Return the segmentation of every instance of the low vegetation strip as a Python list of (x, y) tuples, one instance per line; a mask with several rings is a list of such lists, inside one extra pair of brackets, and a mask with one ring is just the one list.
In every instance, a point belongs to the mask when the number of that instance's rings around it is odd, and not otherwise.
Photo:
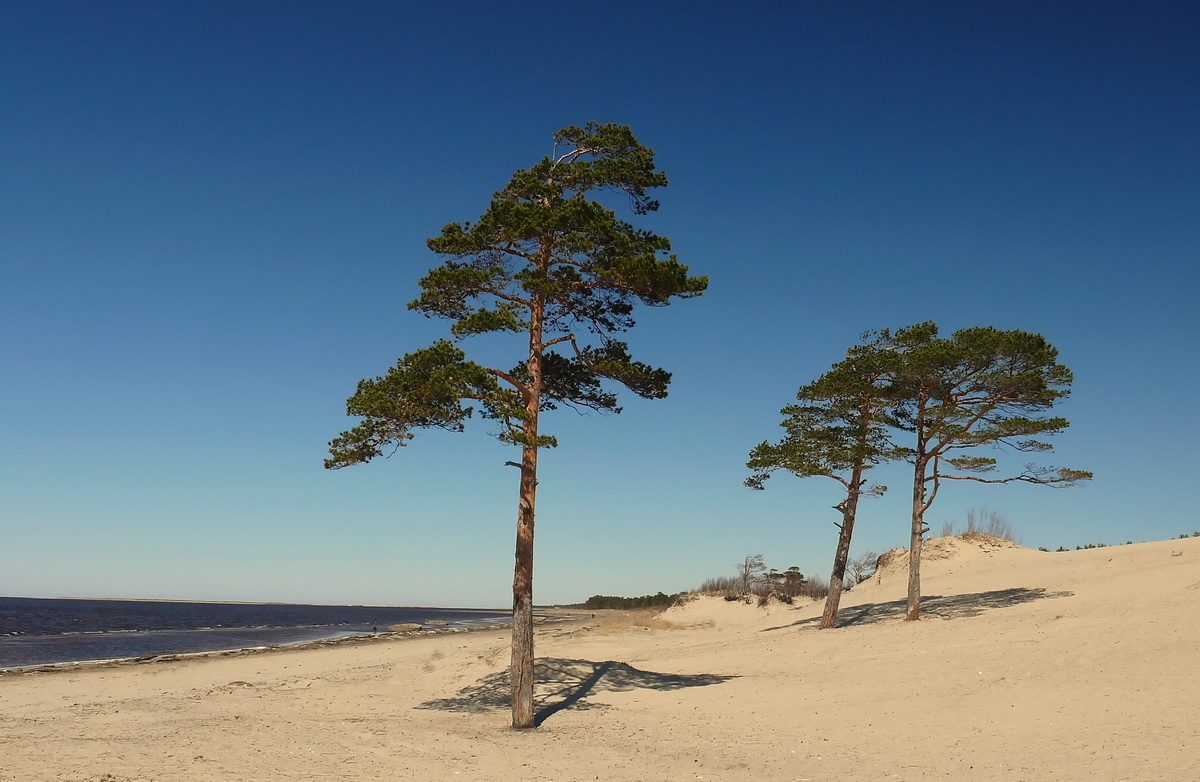
[(654, 595), (647, 595), (636, 597), (628, 597), (595, 595), (587, 599), (583, 604), (583, 608), (589, 610), (612, 609), (633, 609), (655, 607), (668, 607), (674, 604), (682, 593), (667, 595), (660, 591)]

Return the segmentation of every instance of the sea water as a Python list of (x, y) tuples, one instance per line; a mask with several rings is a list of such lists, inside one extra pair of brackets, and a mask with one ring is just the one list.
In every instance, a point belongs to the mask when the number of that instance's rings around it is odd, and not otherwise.
[(39, 665), (242, 649), (291, 644), (369, 634), (400, 623), (420, 624), (448, 631), (502, 624), (511, 617), (507, 612), (495, 610), (399, 607), (183, 602), (163, 601), (14, 598), (0, 597), (0, 670)]

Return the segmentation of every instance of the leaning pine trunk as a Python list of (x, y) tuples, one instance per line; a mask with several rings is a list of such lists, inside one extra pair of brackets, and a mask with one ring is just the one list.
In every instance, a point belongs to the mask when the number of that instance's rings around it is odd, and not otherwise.
[(819, 629), (828, 629), (835, 626), (843, 587), (851, 543), (852, 534), (856, 516), (856, 509), (862, 478), (863, 466), (860, 462), (855, 465), (850, 482), (851, 486), (846, 499), (840, 506), (843, 514), (841, 529), (832, 572), (829, 583), (829, 589)]
[(920, 609), (920, 568), (921, 552), (924, 528), (923, 518), (924, 506), (924, 493), (926, 461), (922, 455), (918, 455), (914, 469), (912, 520), (909, 554), (909, 571), (906, 620), (918, 620)]
[(518, 730), (536, 727), (533, 703), (534, 669), (533, 619), (533, 565), (538, 446), (538, 419), (542, 381), (542, 325), (544, 305), (539, 296), (531, 313), (528, 397), (525, 401), (528, 416), (523, 428), (525, 441), (523, 445), (513, 587), (512, 650), (510, 672), (512, 703), (512, 726)]

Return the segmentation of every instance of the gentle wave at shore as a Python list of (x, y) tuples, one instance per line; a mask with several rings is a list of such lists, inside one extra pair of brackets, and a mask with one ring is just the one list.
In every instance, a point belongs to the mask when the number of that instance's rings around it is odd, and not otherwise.
[(0, 598), (0, 669), (64, 663), (277, 646), (371, 634), (396, 624), (413, 624), (450, 630), (492, 625), (508, 620), (507, 612), (493, 610), (399, 607), (200, 603), (165, 601), (79, 600), (18, 598)]

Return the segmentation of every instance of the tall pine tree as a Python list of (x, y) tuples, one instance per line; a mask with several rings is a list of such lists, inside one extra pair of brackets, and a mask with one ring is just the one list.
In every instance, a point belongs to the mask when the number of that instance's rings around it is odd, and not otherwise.
[(634, 360), (619, 335), (633, 327), (635, 304), (657, 307), (704, 293), (708, 278), (691, 275), (670, 251), (670, 240), (617, 218), (616, 212), (590, 195), (608, 193), (622, 198), (635, 215), (646, 215), (660, 205), (646, 193), (667, 184), (666, 174), (655, 167), (653, 150), (641, 145), (628, 126), (590, 123), (556, 132), (553, 153), (529, 168), (517, 171), (476, 223), (449, 223), (426, 245), (446, 261), (419, 281), (424, 292), (409, 308), (453, 321), (449, 329), (456, 341), (486, 332), (522, 335), (527, 348), (511, 368), (486, 367), (469, 360), (456, 344), (446, 339), (403, 357), (385, 376), (361, 381), (347, 404), (347, 413), (365, 420), (330, 443), (329, 469), (370, 461), (389, 445), (405, 445), (415, 428), (432, 427), (461, 431), (477, 405), (482, 415), (499, 423), (498, 439), (522, 448), (513, 590), (512, 723), (515, 728), (533, 728), (533, 545), (539, 448), (556, 446), (556, 439), (539, 430), (539, 414), (561, 404), (605, 412), (619, 412), (616, 395), (603, 384), (612, 380), (645, 399), (665, 398), (671, 373)]
[(908, 593), (906, 619), (919, 619), (921, 548), (925, 532), (924, 515), (934, 501), (944, 480), (990, 483), (1022, 482), (1059, 487), (1071, 486), (1092, 478), (1092, 472), (1027, 464), (1022, 471), (1003, 477), (992, 476), (998, 465), (996, 458), (963, 452), (988, 445), (1025, 453), (1051, 452), (1053, 446), (1041, 439), (1063, 431), (1070, 425), (1066, 418), (1041, 415), (1068, 395), (1074, 375), (1057, 360), (1058, 352), (1041, 334), (984, 327), (961, 329), (947, 339), (938, 337), (937, 325), (928, 322), (890, 332), (883, 330), (881, 336), (902, 359), (891, 378), (899, 403), (895, 410), (898, 424), (912, 435), (907, 457), (913, 466)]
[(752, 449), (747, 465), (754, 473), (745, 484), (760, 490), (771, 473), (782, 470), (800, 477), (825, 476), (843, 485), (846, 496), (833, 508), (841, 514), (838, 542), (820, 628), (825, 629), (835, 626), (845, 576), (859, 499), (863, 496), (881, 496), (887, 487), (867, 484), (865, 472), (875, 465), (901, 456), (903, 452), (893, 446), (888, 435), (889, 409), (892, 404), (890, 380), (896, 370), (900, 357), (889, 349), (886, 341), (864, 335), (864, 342), (848, 350), (847, 357), (814, 382), (798, 389), (797, 403), (783, 408), (785, 437), (777, 443), (764, 442)]

